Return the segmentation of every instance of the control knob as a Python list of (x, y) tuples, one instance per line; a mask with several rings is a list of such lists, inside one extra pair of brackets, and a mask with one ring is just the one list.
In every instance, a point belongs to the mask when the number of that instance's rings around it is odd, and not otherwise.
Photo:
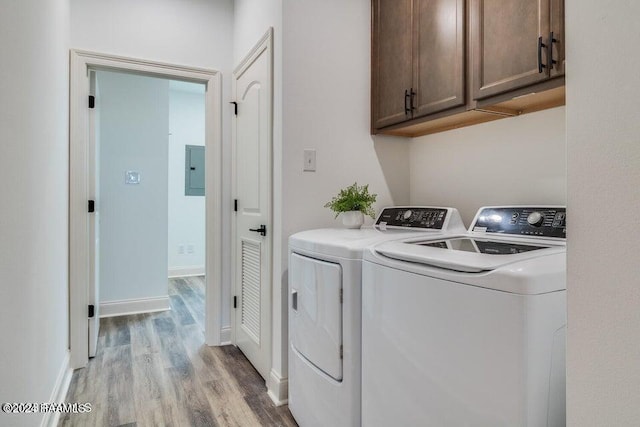
[(535, 211), (531, 213), (530, 213), (527, 218), (527, 222), (532, 226), (536, 227), (540, 227), (543, 224), (544, 220), (544, 216), (539, 212)]
[(411, 210), (407, 210), (405, 211), (403, 216), (405, 220), (407, 220), (411, 217), (412, 213), (412, 211)]

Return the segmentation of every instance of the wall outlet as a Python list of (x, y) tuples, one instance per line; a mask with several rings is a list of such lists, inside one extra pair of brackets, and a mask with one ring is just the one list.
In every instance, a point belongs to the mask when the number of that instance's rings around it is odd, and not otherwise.
[(178, 254), (183, 254), (185, 253), (185, 249), (184, 245), (178, 245), (178, 246), (177, 250)]
[(189, 254), (193, 254), (194, 252), (194, 245), (187, 245), (187, 253)]
[(314, 149), (305, 149), (304, 152), (304, 165), (303, 169), (304, 171), (308, 171), (315, 172), (316, 170), (316, 150)]

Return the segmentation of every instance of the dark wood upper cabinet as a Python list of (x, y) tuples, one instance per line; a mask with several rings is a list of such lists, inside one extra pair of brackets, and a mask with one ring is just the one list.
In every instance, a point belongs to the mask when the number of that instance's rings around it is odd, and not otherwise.
[(464, 0), (414, 0), (413, 4), (414, 52), (414, 79), (413, 88), (415, 93), (413, 118), (421, 117), (430, 114), (465, 104), (465, 75), (464, 68), (465, 62), (464, 23)]
[(560, 106), (565, 104), (564, 78), (565, 62), (564, 25), (564, 0), (372, 0), (372, 67), (371, 132), (413, 137)]
[[(471, 28), (473, 76), (473, 99), (482, 99), (548, 80), (560, 72), (561, 62), (551, 64), (550, 53), (553, 48), (557, 56), (562, 43), (551, 43), (551, 31), (555, 30), (554, 37), (557, 41), (563, 37), (563, 13), (559, 13), (563, 7), (558, 0), (481, 0), (471, 0)], [(554, 2), (554, 14), (550, 13)]]
[(405, 121), (410, 117), (409, 103), (410, 99), (404, 97), (405, 91), (409, 91), (413, 83), (412, 72), (413, 65), (412, 58), (412, 0), (373, 0), (372, 69), (372, 123), (374, 128), (380, 128)]
[(551, 77), (562, 76), (565, 72), (565, 42), (564, 38), (565, 34), (564, 21), (564, 0), (551, 0), (550, 3), (551, 8), (550, 19), (550, 27), (553, 40), (551, 46), (552, 58), (554, 62), (550, 71)]
[(464, 0), (373, 0), (372, 75), (372, 121), (374, 130), (465, 104), (464, 103)]

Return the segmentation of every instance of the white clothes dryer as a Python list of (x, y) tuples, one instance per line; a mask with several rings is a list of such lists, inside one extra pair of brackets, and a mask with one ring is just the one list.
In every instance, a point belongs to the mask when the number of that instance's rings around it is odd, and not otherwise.
[(289, 348), (288, 355), (289, 379), (289, 408), (297, 422), (303, 427), (319, 426), (352, 427), (361, 425), (361, 280), (362, 256), (365, 248), (384, 241), (419, 236), (443, 236), (447, 233), (459, 233), (465, 230), (458, 211), (452, 208), (418, 207), (391, 207), (382, 210), (373, 227), (358, 229), (320, 229), (301, 232), (291, 236), (289, 240)]
[(367, 427), (397, 425), (416, 426), (557, 427), (565, 425), (566, 266), (565, 255), (566, 212), (564, 207), (510, 207), (481, 207), (467, 233), (443, 238), (415, 238), (382, 243), (365, 252), (363, 266), (362, 359), (362, 425)]

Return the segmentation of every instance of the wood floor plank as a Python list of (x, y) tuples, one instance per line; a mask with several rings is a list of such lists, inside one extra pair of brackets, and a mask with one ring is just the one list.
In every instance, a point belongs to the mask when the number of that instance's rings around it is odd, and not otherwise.
[(86, 414), (66, 414), (60, 418), (59, 426), (116, 426), (120, 427), (197, 426), (251, 427), (256, 426), (278, 426), (293, 427), (297, 426), (286, 405), (276, 408), (267, 395), (264, 381), (242, 353), (235, 346), (211, 347), (204, 344), (204, 318), (205, 282), (203, 276), (169, 279), (170, 311), (100, 319), (101, 326), (96, 357), (90, 360), (87, 367), (74, 372), (66, 400), (68, 402), (91, 402), (93, 412)]
[(135, 358), (140, 355), (160, 352), (161, 346), (158, 337), (153, 328), (153, 318), (151, 314), (138, 314), (130, 316), (130, 336), (132, 355)]
[(202, 300), (204, 303), (205, 287), (205, 276), (193, 276), (191, 277), (184, 278), (188, 285), (190, 285), (193, 290)]
[(170, 296), (172, 310), (180, 325), (190, 325), (195, 323), (195, 322), (182, 297), (174, 295)]
[(278, 426), (282, 427), (295, 426), (296, 424), (290, 421), (291, 415), (287, 413), (282, 413), (278, 411), (268, 410), (268, 409), (272, 403), (266, 393), (261, 393), (248, 396), (245, 397), (245, 400), (259, 420), (260, 425)]
[(105, 347), (111, 347), (130, 344), (130, 335), (128, 319), (127, 320), (125, 315), (120, 317), (111, 317), (105, 319), (107, 324), (105, 336)]
[(185, 410), (184, 413), (187, 423), (185, 425), (206, 427), (207, 426), (217, 426), (218, 424), (215, 420), (215, 414), (210, 410), (210, 406), (203, 389), (200, 384), (194, 372), (186, 369), (170, 368), (168, 372), (176, 386), (181, 406)]
[(196, 279), (191, 280), (183, 279), (179, 281), (176, 281), (175, 286), (178, 291), (178, 295), (182, 300), (186, 309), (188, 310), (192, 317), (200, 326), (204, 333), (205, 306), (204, 308), (204, 293), (202, 293), (198, 290), (199, 286), (195, 285), (201, 281)]
[(237, 384), (238, 388), (242, 391), (245, 396), (248, 396), (262, 393), (266, 393), (266, 389), (264, 381), (255, 381), (255, 378), (261, 378), (260, 375), (237, 347), (233, 346), (225, 346), (219, 348), (222, 354), (222, 358), (226, 370), (234, 373), (233, 378)]
[(131, 385), (131, 379), (133, 375), (131, 355), (131, 349), (129, 345), (120, 345), (105, 350), (104, 369), (110, 372), (107, 378), (107, 391), (108, 407), (106, 413), (107, 425), (114, 426), (135, 422), (136, 418), (133, 397), (134, 397)]
[(230, 388), (227, 380), (221, 379), (205, 383), (205, 389), (207, 392), (207, 397), (216, 415), (219, 425), (228, 427), (260, 426), (259, 421), (249, 406), (242, 402), (242, 398), (237, 391)]

